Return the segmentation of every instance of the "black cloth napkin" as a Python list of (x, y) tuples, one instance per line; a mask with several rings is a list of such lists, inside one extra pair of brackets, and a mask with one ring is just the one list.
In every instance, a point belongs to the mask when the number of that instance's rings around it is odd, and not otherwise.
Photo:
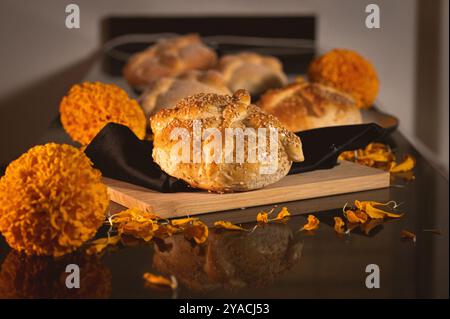
[[(185, 191), (196, 191), (185, 182), (175, 178), (162, 171), (152, 158), (153, 142), (145, 140), (139, 140), (136, 136), (128, 127), (114, 123), (109, 123), (103, 128), (86, 148), (85, 153), (92, 161), (95, 167), (101, 171), (104, 176), (166, 193)], [(358, 149), (386, 135), (387, 131), (376, 124), (366, 124), (330, 127), (310, 130), (296, 133), (302, 140), (305, 161), (300, 163), (293, 163), (289, 175), (319, 169), (328, 169), (337, 165), (337, 158), (342, 151)]]

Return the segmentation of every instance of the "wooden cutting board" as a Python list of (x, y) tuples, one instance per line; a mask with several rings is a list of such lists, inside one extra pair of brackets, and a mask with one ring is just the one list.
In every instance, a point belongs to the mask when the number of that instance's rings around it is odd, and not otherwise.
[(154, 213), (164, 218), (169, 218), (213, 212), (292, 201), (382, 188), (389, 187), (390, 177), (388, 172), (344, 161), (337, 166), (328, 170), (320, 170), (287, 176), (278, 182), (262, 189), (246, 192), (222, 194), (210, 193), (205, 191), (193, 192), (162, 193), (139, 186), (108, 178), (104, 178), (112, 201), (129, 208), (135, 208)]

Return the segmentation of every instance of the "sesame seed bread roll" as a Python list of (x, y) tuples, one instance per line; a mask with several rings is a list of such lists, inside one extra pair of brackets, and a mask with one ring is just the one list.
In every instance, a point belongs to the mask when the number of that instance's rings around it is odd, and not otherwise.
[[(300, 138), (293, 133), (284, 128), (276, 118), (266, 113), (256, 106), (250, 103), (250, 94), (244, 90), (238, 90), (233, 95), (199, 94), (183, 99), (172, 109), (163, 109), (150, 118), (151, 126), (154, 136), (153, 158), (165, 172), (170, 175), (184, 180), (194, 187), (217, 192), (223, 192), (246, 191), (261, 188), (278, 181), (288, 173), (293, 161), (304, 161)], [(179, 156), (184, 152), (180, 146), (181, 138), (175, 138), (171, 137), (175, 129), (184, 129), (189, 140), (181, 145), (187, 145), (188, 155), (187, 161), (174, 160), (174, 154)], [(245, 132), (245, 137), (241, 133), (240, 138), (233, 137), (231, 147), (225, 136), (230, 132)], [(197, 130), (196, 125), (201, 128), (202, 139), (196, 144), (195, 137)], [(264, 129), (265, 133), (262, 138), (258, 138), (258, 129)], [(261, 154), (262, 157), (252, 155)]]
[(266, 112), (273, 115), (279, 119), (282, 124), (290, 130), (294, 132), (302, 131), (316, 128), (332, 126), (358, 124), (362, 123), (362, 118), (360, 110), (355, 103), (352, 97), (333, 88), (317, 83), (312, 83), (300, 78), (298, 81), (280, 89), (270, 90), (263, 95), (257, 104)]

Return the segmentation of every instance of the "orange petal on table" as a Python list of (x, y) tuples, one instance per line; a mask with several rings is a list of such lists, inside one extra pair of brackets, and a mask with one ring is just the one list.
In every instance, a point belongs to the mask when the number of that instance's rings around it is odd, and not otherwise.
[(281, 211), (278, 214), (273, 220), (276, 221), (282, 220), (291, 216), (291, 215), (288, 210), (287, 207), (282, 207)]
[(368, 152), (380, 151), (385, 152), (390, 152), (390, 150), (388, 146), (384, 144), (380, 143), (370, 143), (365, 147), (365, 151)]
[(344, 212), (344, 216), (345, 216), (349, 223), (356, 224), (360, 223), (363, 224), (367, 221), (368, 217), (365, 213), (361, 211), (356, 211), (348, 210)]
[(193, 221), (188, 227), (184, 229), (184, 234), (185, 238), (189, 240), (194, 239), (197, 244), (201, 244), (205, 242), (207, 239), (209, 234), (209, 230), (207, 226), (202, 222), (198, 220), (195, 220), (197, 221)]
[(344, 229), (345, 223), (342, 219), (341, 217), (334, 217), (334, 230), (339, 234), (344, 234)]
[(97, 254), (101, 253), (107, 246), (111, 245), (115, 245), (120, 241), (121, 237), (119, 236), (112, 236), (110, 237), (100, 238), (90, 242), (90, 245), (86, 252), (88, 255)]
[(376, 162), (389, 162), (390, 160), (388, 154), (381, 154), (373, 153), (371, 154), (366, 154), (360, 157), (358, 157), (358, 159), (363, 161), (366, 160), (370, 160)]
[(256, 219), (258, 223), (268, 223), (269, 219), (268, 217), (268, 213), (264, 212), (259, 212)]
[(400, 235), (402, 239), (411, 239), (415, 244), (416, 240), (416, 236), (415, 234), (411, 232), (406, 230), (402, 230)]
[(161, 218), (153, 213), (145, 212), (135, 208), (131, 208), (112, 215), (112, 216), (108, 217), (111, 224), (119, 224), (132, 221), (139, 221), (139, 222), (151, 220), (157, 220)]
[(390, 171), (392, 173), (397, 173), (410, 171), (414, 168), (416, 163), (414, 158), (410, 155), (406, 155), (402, 162), (398, 164), (394, 163), (391, 164)]
[(154, 236), (155, 232), (158, 230), (159, 226), (156, 222), (152, 220), (147, 221), (143, 222), (132, 221), (125, 223), (121, 224), (118, 228), (119, 234), (123, 234), (130, 235), (142, 239), (147, 242), (151, 240)]
[(390, 202), (386, 203), (382, 203), (373, 201), (361, 201), (355, 200), (355, 206), (359, 209), (367, 214), (370, 218), (375, 219), (388, 217), (393, 218), (398, 218), (402, 216), (404, 214), (400, 214), (394, 213), (377, 208), (374, 206), (388, 206)]
[(174, 226), (183, 226), (187, 224), (198, 220), (198, 218), (190, 217), (186, 218), (176, 219), (171, 220), (171, 224)]
[(318, 229), (319, 227), (320, 221), (313, 215), (308, 215), (307, 222), (300, 230), (301, 231), (305, 230), (309, 231)]
[(214, 224), (215, 227), (217, 228), (221, 228), (229, 230), (238, 230), (242, 231), (243, 230), (245, 231), (246, 229), (231, 223), (232, 222), (226, 221), (216, 221)]
[(170, 279), (163, 276), (160, 276), (152, 274), (148, 272), (147, 272), (143, 274), (143, 278), (145, 281), (146, 285), (153, 286), (162, 286), (169, 287), (173, 290), (174, 290), (178, 287), (176, 279), (173, 275)]

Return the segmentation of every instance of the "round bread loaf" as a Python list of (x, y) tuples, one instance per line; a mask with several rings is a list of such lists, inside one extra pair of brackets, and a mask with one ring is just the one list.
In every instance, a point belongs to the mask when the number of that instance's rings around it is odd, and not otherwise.
[(237, 54), (227, 55), (223, 56), (219, 61), (217, 68), (223, 75), (228, 86), (233, 92), (239, 89), (245, 89), (249, 91), (253, 97), (261, 94), (267, 90), (273, 88), (277, 88), (287, 84), (287, 77), (283, 71), (281, 62), (277, 58), (270, 56), (265, 56), (250, 52), (243, 52)]
[(189, 34), (187, 35), (166, 39), (162, 39), (144, 51), (134, 54), (125, 66), (123, 70), (124, 76), (130, 85), (137, 87), (142, 87), (151, 83), (165, 76), (177, 76), (184, 73), (189, 70), (198, 69), (204, 70), (214, 67), (217, 62), (217, 57), (216, 52), (203, 44), (199, 36), (195, 34)]
[[(163, 109), (150, 118), (151, 126), (154, 136), (153, 158), (165, 172), (170, 175), (184, 180), (194, 187), (219, 192), (245, 191), (261, 188), (279, 180), (287, 174), (293, 161), (304, 161), (300, 138), (293, 133), (284, 128), (276, 118), (266, 113), (256, 106), (250, 103), (250, 94), (244, 90), (237, 90), (234, 95), (198, 94), (181, 100), (174, 109)], [(230, 131), (234, 136), (229, 140)]]
[(264, 111), (277, 117), (284, 126), (295, 132), (322, 127), (342, 125), (358, 124), (362, 123), (362, 118), (360, 110), (356, 105), (352, 97), (333, 88), (317, 83), (312, 83), (301, 79), (296, 82), (280, 89), (270, 90), (262, 96), (258, 104)]
[(181, 99), (200, 93), (231, 94), (231, 91), (228, 89), (222, 76), (219, 72), (212, 70), (204, 71), (192, 70), (178, 77), (165, 77), (158, 80), (151, 85), (142, 95), (139, 100), (140, 103), (147, 117), (155, 113), (164, 108), (173, 108)]

